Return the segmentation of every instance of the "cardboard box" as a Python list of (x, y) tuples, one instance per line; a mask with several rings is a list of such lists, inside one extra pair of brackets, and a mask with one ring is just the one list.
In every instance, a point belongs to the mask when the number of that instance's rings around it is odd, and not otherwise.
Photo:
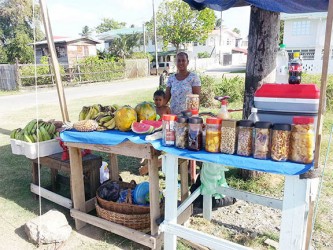
[(24, 155), (28, 158), (30, 159), (34, 159), (38, 158), (38, 148), (39, 150), (39, 157), (42, 157), (50, 155), (64, 151), (63, 150), (60, 146), (58, 140), (54, 139), (37, 143), (29, 143), (24, 141), (12, 139), (10, 141), (11, 145), (12, 153), (18, 155)]

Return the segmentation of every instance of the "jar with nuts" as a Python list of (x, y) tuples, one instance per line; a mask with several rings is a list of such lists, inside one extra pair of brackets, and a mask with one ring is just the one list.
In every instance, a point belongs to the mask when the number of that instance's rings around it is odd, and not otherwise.
[(259, 121), (255, 123), (254, 142), (254, 148), (253, 157), (259, 159), (268, 159), (270, 155), (270, 136), (272, 123), (263, 121)]
[(230, 154), (234, 154), (235, 153), (236, 145), (236, 138), (237, 134), (236, 131), (237, 131), (236, 127), (237, 121), (235, 120), (222, 120), (221, 135), (221, 142), (220, 149), (222, 153)]
[(237, 128), (238, 132), (237, 137), (237, 154), (243, 156), (250, 156), (252, 153), (253, 133), (253, 127), (254, 125), (252, 121), (248, 120), (239, 120), (237, 124)]
[(220, 151), (221, 132), (221, 128), (222, 120), (218, 118), (212, 117), (210, 117), (206, 119), (206, 138), (205, 147), (206, 151), (215, 153)]
[(271, 158), (276, 161), (288, 161), (290, 142), (290, 134), (291, 126), (292, 125), (288, 124), (277, 123), (273, 125), (272, 130), (272, 137), (271, 154)]
[(177, 121), (175, 125), (175, 146), (178, 148), (184, 149), (187, 147), (188, 143), (188, 118), (184, 116), (178, 116), (177, 119)]
[(188, 94), (186, 97), (186, 109), (189, 110), (199, 110), (199, 95), (197, 94)]

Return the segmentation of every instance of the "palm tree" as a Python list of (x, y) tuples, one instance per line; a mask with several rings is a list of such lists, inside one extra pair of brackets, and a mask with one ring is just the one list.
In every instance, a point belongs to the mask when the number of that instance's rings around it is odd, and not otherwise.
[(93, 31), (94, 30), (91, 30), (87, 25), (82, 28), (82, 32), (78, 34), (81, 35), (83, 37), (87, 37), (91, 36), (91, 35)]

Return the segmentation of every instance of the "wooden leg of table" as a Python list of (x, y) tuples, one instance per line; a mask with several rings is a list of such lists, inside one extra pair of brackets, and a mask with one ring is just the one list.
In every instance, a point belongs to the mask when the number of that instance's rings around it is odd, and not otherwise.
[(119, 170), (118, 165), (117, 154), (115, 154), (111, 153), (110, 156), (110, 163), (109, 170), (110, 174), (109, 179), (116, 181), (120, 180), (119, 179)]
[[(70, 172), (71, 192), (73, 204), (74, 209), (76, 209), (82, 212), (86, 212), (85, 203), (85, 195), (84, 188), (83, 171), (82, 162), (81, 149), (72, 147), (69, 147), (70, 165)], [(78, 230), (86, 225), (86, 223), (81, 221), (75, 218), (75, 223), (77, 231)]]
[(57, 182), (58, 170), (56, 169), (51, 168), (50, 170), (51, 172), (51, 179), (52, 191), (56, 191), (57, 189)]
[[(165, 167), (166, 179), (166, 183), (165, 206), (165, 222), (168, 226), (169, 223), (176, 224), (177, 222), (177, 211), (178, 189), (178, 160), (175, 156), (167, 154), (167, 155), (163, 156), (163, 165), (168, 167)], [(177, 243), (177, 239), (176, 235), (170, 233), (164, 232), (164, 249), (176, 249)]]
[(181, 193), (181, 199), (182, 203), (189, 195), (188, 180), (188, 167), (187, 160), (181, 162), (179, 167), (180, 169), (180, 175)]
[(149, 189), (150, 209), (151, 229), (151, 235), (157, 235), (158, 231), (158, 227), (156, 223), (156, 219), (158, 219), (161, 215), (160, 211), (159, 200), (159, 186), (158, 165), (158, 161), (157, 157), (152, 158), (154, 159), (148, 160), (149, 185)]
[(92, 166), (89, 177), (90, 191), (90, 199), (96, 196), (96, 192), (99, 185), (99, 169), (93, 166)]
[[(39, 185), (38, 170), (38, 163), (32, 162), (32, 183), (36, 185)], [(38, 199), (38, 195), (34, 195), (36, 194), (33, 195), (34, 199)]]

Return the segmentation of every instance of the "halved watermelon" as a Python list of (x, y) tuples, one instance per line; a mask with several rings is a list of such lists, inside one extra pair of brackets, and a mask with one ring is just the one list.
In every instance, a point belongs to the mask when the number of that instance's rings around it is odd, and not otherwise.
[(158, 121), (146, 120), (141, 120), (141, 123), (147, 124), (154, 127), (154, 131), (162, 130), (162, 121)]
[(141, 134), (149, 134), (153, 132), (154, 131), (154, 127), (148, 124), (146, 124), (138, 122), (133, 122), (131, 126), (131, 128), (134, 133)]

